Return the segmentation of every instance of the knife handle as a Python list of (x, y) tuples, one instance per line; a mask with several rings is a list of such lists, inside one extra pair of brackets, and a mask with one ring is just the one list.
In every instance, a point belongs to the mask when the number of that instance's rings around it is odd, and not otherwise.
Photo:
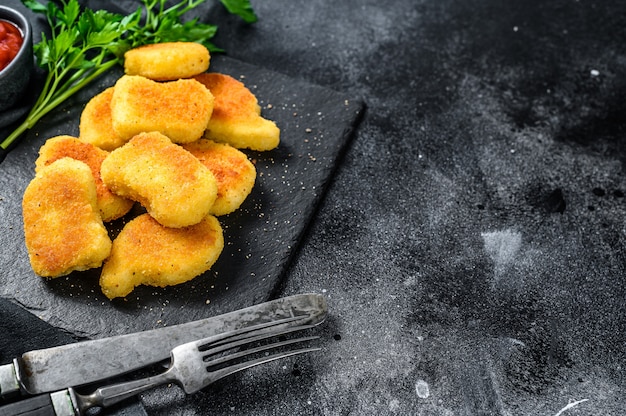
[(20, 386), (18, 378), (15, 369), (15, 364), (6, 364), (4, 365), (0, 365), (0, 404), (4, 398), (4, 400), (10, 399), (20, 394)]
[(78, 416), (79, 414), (74, 407), (71, 393), (69, 388), (61, 391), (49, 394), (45, 394), (25, 399), (0, 407), (0, 415), (5, 416)]

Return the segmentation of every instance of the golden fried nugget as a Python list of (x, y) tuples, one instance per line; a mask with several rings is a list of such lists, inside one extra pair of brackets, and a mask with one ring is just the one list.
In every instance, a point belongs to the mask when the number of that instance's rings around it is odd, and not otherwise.
[(214, 141), (227, 143), (237, 148), (247, 148), (259, 151), (271, 150), (278, 146), (280, 139), (280, 130), (273, 121), (261, 117), (261, 109), (255, 96), (243, 83), (227, 75), (216, 73), (204, 73), (193, 77), (208, 88), (215, 98), (212, 115), (203, 137)]
[(140, 202), (153, 217), (164, 226), (173, 227), (184, 227), (198, 223), (208, 214), (217, 196), (217, 184), (214, 175), (198, 159), (178, 145), (174, 144), (165, 136), (157, 132), (139, 134), (123, 146), (111, 152), (101, 165), (101, 173), (104, 183), (116, 194)]
[(96, 185), (97, 197), (97, 204), (103, 221), (107, 222), (121, 217), (130, 211), (134, 202), (115, 194), (108, 189), (101, 179), (100, 169), (102, 161), (108, 156), (109, 152), (101, 149), (89, 143), (83, 142), (76, 138), (71, 136), (63, 135), (54, 137), (48, 140), (40, 149), (38, 158), (35, 162), (35, 172), (38, 172), (46, 166), (64, 157), (69, 157), (76, 160), (82, 161), (90, 167)]
[(210, 63), (210, 54), (207, 48), (199, 43), (189, 42), (166, 42), (141, 46), (127, 51), (124, 56), (124, 67), (126, 75), (140, 75), (150, 79), (162, 81), (169, 80), (176, 80), (182, 78), (188, 78), (206, 71)]
[(47, 277), (56, 277), (66, 275), (75, 270), (79, 271), (99, 267), (108, 256), (111, 249), (111, 241), (103, 224), (97, 207), (96, 186), (90, 168), (83, 162), (69, 158), (63, 158), (39, 170), (24, 192), (22, 205), (25, 237), (26, 245), (33, 270), (39, 275)]
[(127, 296), (136, 286), (141, 284), (160, 287), (179, 284), (188, 281), (210, 269), (219, 257), (224, 247), (223, 231), (217, 219), (209, 215), (196, 225), (184, 228), (169, 228), (161, 225), (146, 213), (128, 222), (114, 241), (110, 256), (105, 263), (101, 273), (100, 284), (103, 293), (110, 299)]
[(210, 213), (217, 216), (229, 214), (239, 208), (250, 193), (255, 183), (256, 175), (256, 169), (245, 154), (239, 150), (225, 143), (218, 143), (205, 139), (183, 145), (185, 149), (198, 158), (214, 175), (217, 181), (217, 198), (211, 209)]
[(114, 91), (114, 87), (110, 87), (91, 98), (85, 106), (80, 116), (79, 131), (79, 138), (83, 141), (94, 145), (105, 150), (110, 151), (122, 145), (127, 141), (118, 135), (113, 128), (111, 112), (111, 100)]
[(176, 81), (162, 83), (150, 80), (144, 77), (124, 75), (116, 83), (111, 101), (112, 124), (116, 133), (124, 139), (128, 139), (140, 133), (145, 132), (157, 131), (167, 136), (175, 143), (186, 143), (194, 141), (200, 138), (205, 130), (213, 110), (214, 97), (203, 85), (192, 79), (183, 79)]

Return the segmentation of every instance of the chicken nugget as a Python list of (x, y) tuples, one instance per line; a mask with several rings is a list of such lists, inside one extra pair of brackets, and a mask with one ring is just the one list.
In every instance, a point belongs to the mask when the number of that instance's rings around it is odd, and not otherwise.
[(261, 109), (255, 96), (244, 84), (228, 75), (216, 73), (204, 73), (193, 77), (208, 88), (215, 98), (212, 115), (203, 137), (219, 142), (227, 143), (237, 148), (248, 148), (252, 150), (265, 151), (276, 148), (280, 141), (280, 130), (273, 121), (261, 117)]
[(68, 158), (63, 158), (39, 170), (24, 192), (22, 205), (25, 237), (25, 241), (31, 265), (36, 274), (47, 277), (58, 277), (77, 271), (99, 267), (108, 256), (111, 249), (111, 241), (103, 224), (97, 207), (96, 186), (90, 168), (83, 162)]
[(256, 170), (253, 164), (243, 152), (225, 143), (218, 143), (205, 139), (183, 145), (185, 149), (198, 158), (214, 175), (217, 181), (217, 198), (211, 209), (210, 213), (219, 216), (228, 214), (238, 209), (250, 193), (255, 183), (256, 175)]
[(79, 138), (83, 141), (94, 145), (105, 150), (110, 151), (122, 145), (127, 141), (118, 135), (113, 128), (111, 110), (111, 101), (115, 87), (110, 87), (90, 99), (85, 106), (80, 116), (79, 129)]
[(178, 145), (174, 144), (165, 136), (157, 132), (138, 134), (123, 146), (111, 152), (101, 165), (101, 173), (104, 183), (116, 194), (140, 202), (161, 225), (172, 227), (184, 227), (198, 223), (208, 214), (217, 196), (217, 184), (214, 175), (198, 159)]
[(196, 225), (184, 228), (172, 228), (164, 227), (147, 214), (142, 214), (126, 224), (114, 241), (110, 256), (103, 267), (100, 280), (100, 285), (103, 292), (109, 299), (126, 296), (137, 286), (141, 284), (160, 287), (175, 285), (191, 280), (210, 269), (220, 256), (224, 246), (223, 231), (217, 219), (209, 215)]
[(127, 51), (124, 56), (124, 67), (126, 75), (140, 75), (150, 79), (162, 81), (169, 80), (176, 80), (182, 78), (188, 78), (206, 71), (210, 63), (210, 54), (207, 48), (199, 43), (189, 42), (166, 42), (141, 46)]
[(175, 81), (162, 83), (150, 80), (144, 77), (124, 75), (116, 83), (111, 101), (112, 126), (116, 133), (125, 140), (143, 132), (158, 131), (170, 138), (175, 143), (187, 143), (199, 139), (205, 131), (213, 109), (214, 97), (202, 84), (192, 79), (183, 79)]
[(130, 211), (133, 205), (133, 201), (117, 195), (110, 191), (108, 187), (103, 183), (100, 172), (101, 163), (108, 156), (109, 152), (71, 136), (64, 135), (54, 137), (48, 140), (40, 149), (38, 158), (35, 162), (35, 172), (38, 172), (46, 166), (62, 158), (67, 157), (84, 162), (90, 167), (96, 185), (97, 197), (97, 204), (103, 221), (107, 222), (121, 217)]

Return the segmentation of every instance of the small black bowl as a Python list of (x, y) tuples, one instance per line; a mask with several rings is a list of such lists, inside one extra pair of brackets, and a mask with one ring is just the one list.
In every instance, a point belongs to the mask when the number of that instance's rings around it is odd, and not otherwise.
[(32, 28), (30, 23), (24, 15), (15, 9), (0, 5), (0, 20), (4, 20), (14, 24), (20, 30), (24, 40), (22, 45), (18, 53), (15, 57), (4, 69), (0, 70), (0, 112), (11, 108), (18, 100), (27, 88), (34, 68), (33, 46), (32, 35)]

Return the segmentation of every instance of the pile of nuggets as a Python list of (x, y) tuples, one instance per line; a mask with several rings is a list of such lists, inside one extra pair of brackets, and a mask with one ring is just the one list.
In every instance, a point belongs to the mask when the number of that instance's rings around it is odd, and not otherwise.
[[(110, 299), (127, 296), (139, 284), (163, 287), (188, 281), (211, 269), (224, 248), (223, 230), (217, 218), (237, 210), (250, 193), (255, 183), (256, 169), (242, 149), (261, 151), (271, 150), (279, 145), (280, 131), (274, 122), (263, 118), (256, 98), (243, 83), (225, 74), (209, 73), (210, 53), (204, 46), (194, 43), (174, 42), (143, 46), (129, 51), (125, 55), (124, 74), (114, 85), (94, 97), (86, 104), (80, 118), (79, 137), (65, 135), (49, 138), (41, 148), (35, 164), (35, 176), (25, 190), (22, 203), (25, 239), (31, 265), (37, 275), (52, 278), (66, 275), (72, 272), (101, 267), (100, 284), (103, 293)], [(115, 239), (111, 240), (107, 224), (128, 214), (137, 202), (143, 207), (135, 217), (126, 222)]]

